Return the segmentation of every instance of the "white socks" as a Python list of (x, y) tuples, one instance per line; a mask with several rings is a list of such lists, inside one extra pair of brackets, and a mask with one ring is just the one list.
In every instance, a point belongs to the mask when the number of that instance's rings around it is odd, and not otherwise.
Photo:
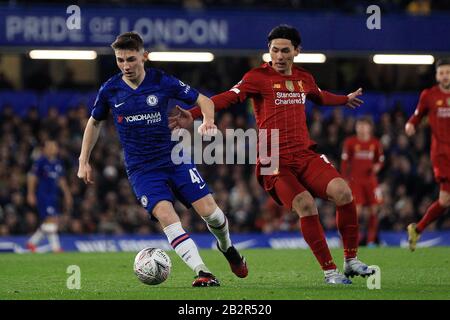
[(60, 246), (59, 237), (57, 233), (58, 229), (58, 225), (54, 223), (43, 223), (41, 227), (42, 231), (47, 235), (52, 251), (55, 252), (60, 251)]
[(167, 237), (169, 242), (174, 249), (177, 254), (196, 274), (200, 271), (211, 273), (205, 265), (200, 256), (196, 245), (182, 227), (181, 222), (177, 222), (170, 225), (164, 228), (163, 230)]
[(32, 236), (29, 241), (29, 243), (33, 244), (35, 246), (43, 239), (45, 235), (41, 227), (39, 227)]
[(202, 217), (207, 224), (209, 231), (215, 236), (218, 241), (221, 250), (225, 252), (232, 245), (229, 233), (228, 222), (222, 210), (217, 206), (216, 209), (211, 215), (206, 217)]
[(48, 237), (49, 243), (53, 252), (54, 251), (55, 252), (60, 250), (60, 244), (59, 237), (57, 233), (58, 229), (58, 225), (54, 223), (43, 223), (35, 232), (32, 236), (28, 243), (30, 243), (36, 246), (37, 246), (40, 241), (46, 236)]

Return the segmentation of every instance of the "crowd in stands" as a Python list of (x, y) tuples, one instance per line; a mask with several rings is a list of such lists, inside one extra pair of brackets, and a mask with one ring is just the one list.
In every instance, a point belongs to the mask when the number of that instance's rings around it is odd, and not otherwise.
[[(26, 177), (34, 160), (40, 155), (42, 142), (53, 136), (60, 144), (60, 155), (74, 200), (73, 208), (64, 208), (60, 221), (60, 232), (74, 234), (118, 234), (131, 233), (146, 234), (160, 231), (158, 224), (150, 221), (147, 213), (138, 202), (127, 180), (123, 162), (123, 156), (112, 119), (108, 120), (102, 129), (101, 136), (92, 154), (92, 164), (95, 170), (95, 184), (87, 186), (76, 176), (83, 131), (89, 116), (89, 107), (82, 105), (70, 109), (66, 114), (59, 114), (57, 108), (50, 108), (46, 117), (41, 117), (36, 109), (31, 108), (23, 118), (16, 115), (10, 106), (0, 106), (0, 235), (30, 234), (38, 225), (37, 212), (26, 204)], [(380, 212), (380, 226), (382, 230), (402, 231), (411, 222), (419, 220), (438, 193), (438, 186), (434, 181), (429, 155), (430, 133), (427, 126), (422, 125), (414, 138), (410, 140), (405, 136), (403, 128), (408, 116), (399, 105), (382, 115), (376, 125), (375, 135), (380, 138), (386, 153), (386, 163), (379, 176), (384, 200)], [(231, 232), (247, 232), (298, 231), (298, 220), (297, 215), (276, 205), (256, 182), (253, 165), (202, 165), (197, 166), (214, 193), (215, 198), (229, 218)], [(354, 133), (355, 117), (344, 117), (341, 107), (334, 109), (333, 114), (325, 119), (319, 107), (314, 107), (309, 114), (308, 120), (311, 136), (319, 145), (319, 151), (325, 154), (338, 169), (343, 138)], [(217, 118), (217, 125), (222, 132), (228, 128), (240, 128), (245, 129), (254, 127), (250, 106), (221, 111)], [(176, 208), (182, 218), (182, 222), (190, 232), (201, 232), (206, 231), (204, 222), (193, 212), (177, 203)], [(326, 230), (335, 230), (335, 208), (329, 201), (317, 200), (320, 216)], [(443, 217), (428, 230), (450, 228), (450, 218)]]

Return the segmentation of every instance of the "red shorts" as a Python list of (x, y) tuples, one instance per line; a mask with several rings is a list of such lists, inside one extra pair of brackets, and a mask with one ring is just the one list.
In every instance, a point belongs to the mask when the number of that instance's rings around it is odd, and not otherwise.
[(447, 164), (447, 158), (449, 162), (450, 160), (448, 157), (436, 157), (433, 161), (433, 173), (434, 171), (435, 180), (439, 183), (440, 187), (440, 190), (442, 190), (450, 193), (450, 162), (449, 164), (448, 162)]
[(437, 154), (432, 154), (432, 158), (433, 170), (435, 178), (438, 183), (444, 183), (450, 181), (450, 155), (445, 154), (447, 153)]
[(377, 205), (382, 203), (382, 197), (380, 188), (378, 186), (377, 182), (373, 180), (370, 180), (366, 182), (356, 181), (351, 181), (350, 186), (355, 199), (355, 205), (368, 206)]
[(334, 167), (328, 160), (325, 155), (320, 155), (311, 150), (306, 150), (300, 154), (293, 154), (285, 156), (280, 156), (279, 168), (275, 171), (273, 175), (260, 175), (261, 164), (256, 165), (256, 172), (258, 180), (261, 185), (272, 197), (279, 205), (282, 205), (292, 211), (292, 201), (297, 195), (305, 191), (309, 192), (315, 197), (319, 197), (327, 200), (326, 189), (329, 182), (333, 179), (341, 176)]

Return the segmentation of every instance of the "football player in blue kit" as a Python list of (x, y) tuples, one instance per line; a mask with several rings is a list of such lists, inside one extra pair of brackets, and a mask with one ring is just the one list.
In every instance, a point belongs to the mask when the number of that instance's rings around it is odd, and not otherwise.
[(47, 236), (51, 248), (53, 252), (62, 252), (58, 235), (58, 217), (60, 213), (60, 194), (62, 190), (64, 198), (64, 202), (66, 209), (71, 209), (73, 200), (66, 180), (64, 174), (63, 166), (57, 157), (58, 153), (58, 143), (54, 140), (50, 139), (45, 142), (42, 155), (33, 164), (27, 178), (27, 201), (30, 206), (37, 209), (40, 220), (42, 223), (29, 240), (26, 247), (32, 252), (36, 252), (37, 246), (42, 239)]
[(174, 199), (178, 199), (188, 208), (192, 206), (207, 224), (208, 229), (216, 237), (218, 249), (223, 253), (230, 265), (232, 271), (239, 277), (246, 277), (248, 273), (245, 258), (241, 256), (231, 243), (226, 216), (217, 205), (206, 184), (193, 164), (189, 163), (174, 164), (171, 158), (172, 149), (177, 143), (171, 140), (171, 131), (168, 126), (168, 112), (167, 108), (169, 99), (175, 99), (200, 106), (204, 119), (198, 130), (201, 135), (212, 135), (217, 128), (214, 123), (214, 104), (210, 99), (176, 78), (154, 68), (145, 68), (144, 64), (148, 57), (148, 52), (144, 50), (143, 40), (138, 33), (127, 32), (118, 36), (111, 46), (115, 52), (116, 62), (121, 72), (108, 80), (100, 88), (84, 133), (79, 162), (78, 177), (88, 184), (93, 183), (93, 173), (89, 161), (91, 152), (98, 138), (102, 122), (111, 113), (124, 151), (127, 176), (137, 198), (153, 219), (159, 221), (168, 240), (178, 255), (197, 275), (192, 285), (196, 287), (219, 286), (219, 281), (205, 265), (194, 242), (185, 231), (173, 206)]

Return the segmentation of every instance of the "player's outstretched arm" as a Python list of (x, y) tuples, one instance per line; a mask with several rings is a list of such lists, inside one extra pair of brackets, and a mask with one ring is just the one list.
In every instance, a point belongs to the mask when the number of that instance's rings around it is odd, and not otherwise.
[(353, 109), (360, 106), (363, 102), (362, 100), (357, 97), (362, 95), (362, 88), (358, 88), (357, 90), (347, 95), (348, 99), (347, 106)]
[(38, 180), (36, 176), (32, 173), (29, 173), (27, 176), (27, 202), (31, 207), (35, 207), (37, 203), (36, 196), (36, 188)]
[(79, 158), (79, 168), (77, 174), (78, 178), (82, 179), (87, 184), (93, 184), (93, 174), (92, 169), (89, 163), (91, 152), (96, 143), (98, 139), (101, 128), (101, 121), (96, 120), (91, 116), (87, 124), (84, 132), (81, 150)]
[(72, 194), (71, 194), (69, 186), (67, 181), (65, 177), (60, 177), (59, 181), (59, 185), (62, 191), (63, 191), (64, 201), (64, 205), (66, 210), (68, 211), (72, 210), (73, 202)]
[(203, 115), (203, 122), (198, 129), (198, 133), (202, 135), (207, 135), (212, 136), (217, 133), (217, 128), (214, 122), (214, 105), (213, 101), (209, 98), (201, 94), (200, 93), (196, 103), (200, 108)]
[(360, 106), (363, 102), (363, 100), (359, 99), (358, 96), (362, 95), (362, 88), (359, 89), (347, 95), (337, 95), (332, 93), (325, 90), (321, 90), (317, 88), (316, 92), (313, 92), (308, 95), (308, 98), (318, 105), (327, 106), (336, 106), (345, 105), (353, 109)]

